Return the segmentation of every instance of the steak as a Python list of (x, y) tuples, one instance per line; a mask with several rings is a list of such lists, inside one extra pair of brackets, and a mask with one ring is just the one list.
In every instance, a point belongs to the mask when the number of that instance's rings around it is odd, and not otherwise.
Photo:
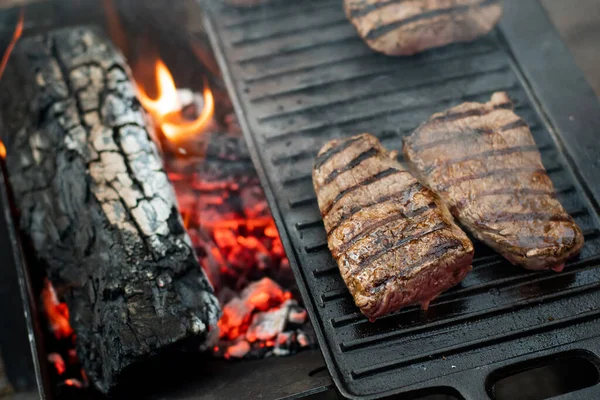
[(224, 0), (226, 4), (237, 7), (252, 7), (260, 5), (272, 1), (270, 0)]
[(374, 50), (389, 55), (412, 55), (422, 51), (456, 42), (470, 41), (491, 31), (498, 22), (502, 14), (502, 7), (498, 0), (344, 0), (345, 13), (356, 28), (361, 38)]
[(328, 245), (344, 280), (361, 312), (372, 321), (410, 304), (421, 303), (423, 309), (427, 309), (429, 302), (443, 291), (459, 283), (471, 269), (473, 245), (462, 230), (455, 225), (451, 216), (438, 197), (420, 183), (396, 161), (397, 152), (388, 152), (382, 147), (377, 138), (369, 134), (362, 134), (343, 140), (332, 140), (323, 147), (316, 158), (313, 173), (313, 181), (327, 234)]
[(561, 271), (566, 259), (578, 253), (583, 244), (583, 236), (581, 231), (556, 198), (554, 187), (542, 164), (541, 157), (526, 122), (514, 113), (512, 103), (506, 93), (499, 92), (494, 94), (488, 103), (465, 103), (433, 116), (405, 139), (404, 152), (412, 170), (423, 182), (440, 196), (458, 222), (479, 239), (497, 251), (512, 263), (532, 270), (551, 269)]

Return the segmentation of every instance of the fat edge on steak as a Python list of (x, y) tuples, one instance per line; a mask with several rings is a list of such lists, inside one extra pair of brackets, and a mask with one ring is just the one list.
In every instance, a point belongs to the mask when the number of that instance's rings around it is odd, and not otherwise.
[(330, 141), (318, 153), (313, 171), (313, 182), (327, 234), (328, 246), (339, 267), (341, 275), (361, 312), (372, 321), (408, 305), (418, 303), (426, 310), (430, 301), (442, 292), (462, 281), (471, 268), (473, 245), (462, 230), (455, 225), (449, 212), (434, 193), (420, 183), (396, 161), (397, 152), (387, 152), (375, 137), (369, 134), (362, 134), (350, 138)]
[(434, 115), (404, 140), (404, 153), (412, 172), (425, 184), (438, 194), (457, 221), (477, 238), (497, 251), (512, 263), (533, 270), (551, 269), (561, 271), (567, 259), (579, 253), (584, 241), (581, 230), (557, 199), (554, 187), (542, 163), (541, 157), (527, 123), (513, 112), (513, 104), (505, 92), (493, 93), (490, 101), (484, 104), (472, 102), (465, 103)]

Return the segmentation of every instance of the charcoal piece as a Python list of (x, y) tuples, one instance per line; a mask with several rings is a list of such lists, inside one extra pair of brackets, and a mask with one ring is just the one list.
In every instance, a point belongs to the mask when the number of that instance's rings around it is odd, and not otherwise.
[(273, 354), (277, 356), (286, 356), (291, 354), (295, 350), (294, 348), (296, 344), (296, 336), (294, 331), (290, 331), (288, 332), (282, 332), (278, 334), (275, 340), (275, 346), (273, 350)]
[(301, 348), (309, 347), (311, 342), (310, 342), (308, 337), (307, 336), (303, 331), (299, 330), (295, 333), (297, 333), (297, 341)]
[(235, 358), (243, 358), (250, 352), (251, 348), (250, 344), (244, 339), (241, 339), (235, 343), (227, 348), (227, 353), (228, 357)]
[(46, 268), (49, 277), (68, 305), (79, 357), (92, 383), (103, 392), (110, 392), (124, 369), (166, 349), (185, 344), (196, 345), (203, 342), (211, 326), (216, 324), (220, 311), (212, 289), (197, 261), (179, 215), (174, 194), (155, 147), (126, 64), (123, 58), (103, 35), (90, 28), (69, 28), (21, 40), (14, 50), (0, 85), (0, 131), (8, 152), (6, 163), (12, 188), (20, 213), (20, 226), (35, 250), (35, 256)]
[(304, 309), (300, 307), (292, 307), (288, 315), (288, 323), (296, 325), (300, 325), (304, 324), (307, 318), (307, 311)]
[(220, 331), (220, 335), (223, 337), (227, 337), (230, 339), (234, 339), (239, 336), (241, 330), (243, 332), (243, 327), (248, 325), (252, 317), (252, 312), (254, 311), (254, 307), (238, 297), (234, 298), (223, 307), (223, 317), (219, 323)]
[(274, 338), (284, 330), (289, 310), (294, 301), (292, 300), (288, 300), (278, 309), (255, 314), (251, 324), (247, 332), (247, 337), (252, 341), (260, 340), (261, 341), (266, 341)]

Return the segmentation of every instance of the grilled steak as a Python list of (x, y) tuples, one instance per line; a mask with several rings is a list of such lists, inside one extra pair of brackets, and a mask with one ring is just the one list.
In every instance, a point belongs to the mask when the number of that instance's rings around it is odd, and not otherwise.
[(390, 55), (411, 55), (432, 48), (456, 42), (469, 41), (486, 34), (496, 25), (502, 14), (502, 7), (498, 0), (344, 0), (346, 14), (356, 28), (359, 34), (373, 50)]
[(505, 92), (494, 93), (489, 103), (466, 103), (434, 115), (405, 140), (404, 151), (412, 170), (423, 182), (440, 196), (455, 218), (476, 237), (496, 250), (512, 263), (534, 270), (547, 269), (562, 270), (566, 259), (578, 253), (583, 243), (583, 236), (581, 231), (556, 198), (553, 185), (544, 168), (533, 138), (527, 124), (512, 111), (512, 104)]
[(232, 6), (239, 7), (251, 7), (266, 3), (272, 1), (270, 0), (225, 0), (225, 3)]
[(473, 247), (466, 235), (454, 223), (448, 211), (434, 194), (420, 183), (396, 161), (397, 152), (388, 153), (373, 135), (363, 134), (343, 140), (332, 140), (323, 147), (316, 158), (313, 173), (313, 181), (328, 238), (328, 245), (357, 306), (371, 321), (413, 303), (420, 303), (426, 310), (430, 301), (443, 291), (460, 282), (471, 269)]

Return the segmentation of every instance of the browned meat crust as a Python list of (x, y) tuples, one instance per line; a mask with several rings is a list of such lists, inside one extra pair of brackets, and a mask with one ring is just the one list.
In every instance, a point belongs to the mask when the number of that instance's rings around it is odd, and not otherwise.
[(404, 151), (414, 173), (441, 197), (456, 219), (476, 237), (496, 250), (512, 263), (534, 270), (549, 269), (562, 270), (565, 260), (578, 253), (583, 244), (583, 236), (581, 231), (556, 198), (553, 185), (544, 168), (533, 138), (527, 124), (512, 111), (512, 103), (506, 93), (494, 93), (489, 103), (466, 103), (434, 115), (405, 140)]
[(471, 269), (473, 246), (465, 234), (454, 223), (448, 211), (431, 191), (422, 185), (395, 160), (396, 152), (388, 153), (373, 135), (363, 134), (343, 140), (331, 140), (320, 151), (315, 161), (313, 181), (328, 238), (328, 245), (339, 267), (344, 280), (362, 313), (372, 320), (411, 304), (420, 303), (426, 309), (430, 301), (443, 291), (460, 282)]
[(237, 7), (251, 7), (270, 2), (271, 0), (224, 0), (226, 4)]
[(355, 26), (359, 34), (372, 49), (390, 55), (411, 55), (432, 48), (446, 45), (455, 42), (470, 41), (491, 31), (498, 22), (502, 14), (502, 7), (498, 0), (344, 0), (346, 15)]

